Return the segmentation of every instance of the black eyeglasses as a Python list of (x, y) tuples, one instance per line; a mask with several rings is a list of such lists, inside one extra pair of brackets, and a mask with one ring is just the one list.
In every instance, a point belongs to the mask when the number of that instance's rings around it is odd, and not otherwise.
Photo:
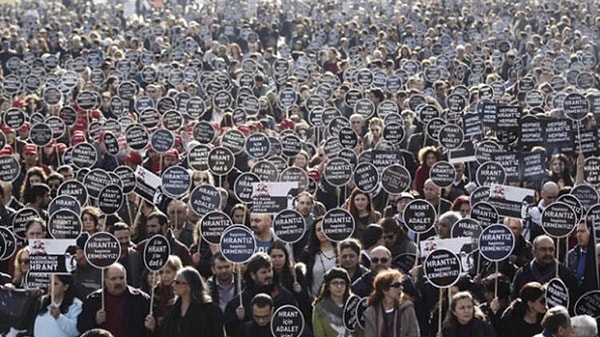
[(389, 259), (385, 257), (381, 258), (374, 257), (376, 258), (371, 258), (371, 262), (374, 264), (379, 264), (377, 263), (386, 264), (389, 260)]
[(389, 285), (391, 286), (389, 287), (398, 288), (402, 287), (402, 283), (400, 282), (395, 282)]
[(30, 263), (30, 259), (20, 259), (19, 262), (21, 264), (28, 264)]
[(335, 280), (337, 281), (332, 281), (330, 284), (337, 287), (342, 287), (347, 285), (346, 281), (340, 280)]

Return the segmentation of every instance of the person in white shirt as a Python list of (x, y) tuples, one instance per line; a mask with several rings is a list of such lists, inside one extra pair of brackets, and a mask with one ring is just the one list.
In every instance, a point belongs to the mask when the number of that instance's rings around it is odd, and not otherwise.
[[(556, 201), (560, 189), (558, 185), (554, 182), (548, 180), (542, 187), (540, 195), (541, 199), (537, 205), (529, 209), (528, 214), (531, 218), (531, 220), (535, 225), (539, 226), (541, 222), (541, 217), (542, 213), (546, 206)], [(532, 234), (532, 230), (531, 226), (524, 226), (522, 234), (525, 239), (529, 241), (536, 236), (536, 232)]]
[(34, 323), (34, 337), (43, 337), (47, 336), (60, 337), (74, 337), (79, 336), (79, 332), (77, 328), (77, 319), (82, 310), (82, 302), (74, 296), (73, 281), (72, 275), (53, 275), (52, 280), (53, 284), (51, 288), (53, 295), (42, 296), (40, 309)]

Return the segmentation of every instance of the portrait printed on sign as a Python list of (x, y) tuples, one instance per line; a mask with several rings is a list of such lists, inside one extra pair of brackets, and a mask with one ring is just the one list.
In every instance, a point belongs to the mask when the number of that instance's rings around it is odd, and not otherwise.
[(30, 273), (69, 274), (76, 269), (75, 250), (75, 239), (38, 239), (29, 241), (30, 259)]
[(292, 209), (294, 200), (298, 193), (297, 189), (299, 184), (296, 182), (259, 182), (257, 183), (252, 183), (253, 189), (252, 195), (253, 203), (253, 212), (260, 213), (276, 213), (283, 209)]

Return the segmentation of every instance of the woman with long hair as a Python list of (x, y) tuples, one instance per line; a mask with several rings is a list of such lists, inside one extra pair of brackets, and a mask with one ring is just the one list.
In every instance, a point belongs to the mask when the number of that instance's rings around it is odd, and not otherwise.
[(409, 337), (420, 337), (419, 327), (413, 302), (406, 297), (403, 292), (402, 285), (404, 277), (398, 270), (387, 270), (379, 273), (375, 278), (373, 282), (374, 288), (368, 299), (368, 307), (365, 312), (365, 336)]
[(181, 260), (177, 255), (170, 255), (164, 267), (159, 272), (159, 282), (154, 288), (154, 293), (153, 314), (156, 319), (159, 326), (160, 326), (166, 314), (175, 301), (174, 282), (176, 273), (183, 267)]
[(278, 284), (289, 291), (295, 298), (307, 321), (309, 321), (312, 308), (311, 307), (311, 302), (308, 293), (305, 276), (300, 267), (294, 265), (286, 246), (286, 244), (281, 241), (274, 241), (270, 246), (267, 251), (271, 259), (273, 270), (273, 283)]
[(372, 199), (370, 195), (355, 188), (350, 194), (347, 209), (353, 217), (356, 225), (353, 237), (361, 240), (363, 233), (368, 225), (373, 223), (377, 223), (381, 217), (380, 213), (374, 209)]
[(549, 167), (548, 176), (549, 180), (554, 182), (558, 184), (560, 188), (567, 186), (574, 186), (574, 181), (571, 172), (571, 168), (572, 166), (567, 156), (561, 153), (552, 156), (549, 162)]
[(73, 277), (70, 275), (54, 275), (52, 278), (53, 285), (51, 289), (53, 292), (53, 297), (49, 294), (41, 297), (41, 305), (34, 324), (34, 337), (44, 337), (48, 336), (57, 337), (75, 337), (79, 335), (77, 327), (77, 319), (82, 310), (82, 302), (75, 295), (73, 287)]
[(58, 152), (56, 148), (56, 141), (54, 141), (49, 144), (43, 147), (42, 151), (41, 152), (41, 163), (45, 164), (46, 165), (55, 169), (59, 166), (60, 166), (60, 160)]
[(25, 277), (28, 271), (30, 266), (29, 252), (29, 248), (30, 247), (26, 246), (17, 251), (15, 256), (14, 263), (14, 270), (13, 274), (12, 283), (15, 287), (20, 288), (26, 288)]
[[(223, 315), (219, 307), (213, 303), (205, 280), (193, 267), (185, 267), (177, 272), (174, 283), (175, 285), (174, 291), (177, 297), (175, 302), (171, 309), (167, 314), (159, 331), (158, 336), (171, 337), (186, 337), (197, 336), (201, 332), (203, 336), (218, 337), (225, 337), (224, 325), (225, 324)], [(146, 317), (146, 327), (152, 331), (156, 331), (156, 323), (153, 317), (150, 315)]]
[(308, 169), (309, 162), (310, 158), (308, 153), (304, 150), (302, 150), (295, 156), (290, 158), (289, 162), (289, 166), (299, 167), (305, 171), (309, 170)]
[(230, 212), (230, 216), (234, 224), (242, 224), (249, 228), (250, 228), (250, 213), (248, 208), (245, 204), (241, 203), (237, 203), (232, 207)]
[(504, 333), (503, 337), (528, 337), (540, 333), (542, 330), (541, 321), (547, 309), (545, 299), (545, 290), (541, 283), (535, 282), (528, 282), (520, 290), (518, 298), (513, 301), (507, 310), (503, 314), (501, 319)]
[(374, 149), (379, 142), (383, 139), (383, 127), (384, 129), (383, 120), (377, 117), (374, 117), (369, 121), (368, 126), (369, 131), (365, 135), (363, 138), (363, 152), (370, 149)]
[(324, 273), (330, 269), (336, 266), (337, 257), (336, 244), (325, 237), (322, 230), (322, 217), (320, 217), (315, 220), (313, 227), (309, 233), (309, 241), (305, 249), (302, 260), (306, 265), (306, 278), (308, 290), (311, 298), (315, 298), (320, 288), (323, 278)]
[(351, 332), (345, 328), (343, 318), (343, 308), (345, 303), (351, 294), (350, 290), (351, 286), (350, 277), (345, 269), (334, 267), (325, 274), (324, 281), (321, 287), (318, 295), (313, 304), (312, 322), (314, 335), (316, 337), (345, 337), (352, 336)]
[(29, 191), (34, 184), (45, 183), (47, 178), (45, 171), (40, 167), (36, 166), (32, 167), (26, 172), (25, 177), (19, 191), (19, 196), (23, 202), (24, 196), (28, 195)]
[(447, 311), (446, 318), (442, 326), (441, 337), (496, 337), (495, 331), (491, 325), (487, 321), (485, 316), (475, 301), (470, 292), (466, 291), (461, 291), (452, 296), (449, 310)]
[(424, 196), (423, 190), (425, 182), (429, 177), (429, 172), (431, 168), (436, 162), (440, 161), (442, 155), (440, 151), (434, 146), (426, 146), (421, 149), (418, 153), (418, 158), (420, 165), (417, 169), (415, 173), (415, 188), (420, 196)]

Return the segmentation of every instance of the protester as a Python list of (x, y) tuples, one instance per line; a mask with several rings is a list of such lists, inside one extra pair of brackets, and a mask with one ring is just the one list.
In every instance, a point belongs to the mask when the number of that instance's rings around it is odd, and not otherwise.
[[(162, 336), (196, 336), (200, 330), (210, 336), (223, 337), (225, 336), (223, 315), (216, 304), (212, 303), (208, 288), (206, 283), (199, 273), (191, 267), (185, 267), (177, 272), (174, 283), (174, 287), (177, 298), (161, 325), (159, 335)], [(156, 331), (156, 323), (152, 315), (147, 315), (145, 323), (147, 328), (152, 331)]]
[(382, 217), (379, 211), (375, 210), (371, 196), (367, 193), (362, 192), (358, 189), (354, 189), (350, 195), (347, 209), (353, 217), (356, 224), (356, 227), (353, 236), (361, 241), (364, 232), (369, 224), (376, 223)]
[(89, 237), (87, 233), (82, 233), (76, 241), (75, 256), (76, 268), (73, 274), (74, 280), (73, 286), (77, 297), (83, 300), (86, 299), (89, 294), (101, 287), (101, 271), (89, 264), (89, 263), (84, 254), (84, 247)]
[(483, 291), (485, 302), (481, 302), (480, 308), (494, 328), (497, 336), (504, 336), (504, 326), (502, 321), (502, 317), (511, 303), (510, 300), (510, 281), (505, 276), (498, 273), (487, 277), (482, 281)]
[(266, 293), (271, 296), (276, 307), (288, 304), (293, 305), (297, 305), (293, 296), (288, 290), (273, 282), (273, 268), (269, 255), (258, 252), (248, 262), (245, 274), (245, 287), (240, 296), (232, 299), (227, 305), (225, 309), (225, 322), (228, 335), (236, 335), (239, 331), (241, 324), (252, 320), (252, 307), (250, 304), (254, 296), (259, 293)]
[(573, 330), (575, 337), (592, 337), (597, 336), (598, 330), (597, 325), (597, 321), (589, 315), (579, 315), (577, 316), (571, 317), (571, 322)]
[(495, 337), (496, 335), (494, 330), (488, 322), (470, 293), (468, 292), (458, 292), (451, 297), (450, 308), (448, 311), (442, 327), (441, 336), (445, 337), (462, 336), (467, 337), (486, 336)]
[(361, 264), (361, 259), (359, 258), (361, 255), (361, 248), (360, 243), (358, 240), (350, 238), (340, 242), (337, 248), (338, 264), (341, 268), (345, 269), (349, 275), (352, 283), (362, 276), (364, 274), (368, 272), (367, 268)]
[(41, 301), (40, 310), (35, 320), (33, 332), (33, 336), (54, 336), (58, 337), (63, 336), (69, 336), (74, 337), (80, 334), (77, 328), (77, 319), (82, 310), (82, 302), (74, 296), (73, 279), (72, 275), (57, 275), (52, 278), (53, 285), (52, 288), (53, 294), (41, 297)]
[(312, 311), (308, 289), (304, 274), (301, 266), (297, 265), (291, 260), (286, 244), (281, 241), (274, 241), (268, 249), (267, 252), (271, 259), (273, 266), (273, 278), (275, 283), (288, 290), (294, 297), (306, 319), (310, 317)]
[(175, 288), (176, 284), (175, 282), (176, 274), (183, 268), (180, 258), (174, 255), (170, 255), (162, 269), (158, 272), (159, 276), (159, 282), (154, 288), (151, 294), (154, 298), (153, 302), (152, 315), (155, 319), (159, 327), (162, 326), (162, 323), (169, 310), (173, 305), (176, 299)]
[(533, 251), (534, 259), (529, 263), (520, 268), (514, 276), (511, 297), (516, 299), (520, 290), (526, 283), (534, 281), (534, 282), (545, 283), (558, 275), (565, 284), (569, 290), (569, 297), (574, 302), (578, 297), (578, 289), (577, 280), (574, 273), (567, 267), (555, 259), (554, 254), (555, 248), (554, 241), (548, 236), (542, 235), (535, 238), (533, 242)]
[(430, 177), (430, 170), (433, 165), (437, 162), (441, 160), (441, 154), (436, 147), (423, 147), (419, 152), (418, 158), (420, 163), (419, 167), (415, 173), (416, 174), (415, 179), (416, 179), (415, 188), (419, 195), (426, 198), (424, 192), (425, 184), (426, 180)]
[(352, 333), (346, 329), (343, 319), (343, 305), (347, 300), (351, 294), (350, 287), (350, 279), (348, 273), (342, 268), (334, 267), (325, 274), (324, 281), (313, 305), (312, 324), (315, 336), (347, 336), (352, 336)]
[(417, 247), (415, 243), (409, 239), (406, 233), (397, 221), (393, 218), (382, 218), (379, 222), (383, 229), (383, 237), (385, 242), (385, 246), (391, 251), (393, 259), (402, 254), (416, 254)]
[(21, 288), (26, 288), (26, 281), (25, 277), (29, 269), (30, 265), (29, 251), (29, 247), (23, 247), (15, 254), (14, 267), (14, 272), (12, 280), (12, 284), (16, 287)]
[(322, 230), (322, 218), (317, 218), (313, 228), (308, 235), (308, 243), (301, 259), (306, 265), (306, 280), (309, 287), (309, 295), (313, 298), (317, 296), (325, 272), (331, 268), (336, 266), (337, 260), (336, 249), (336, 245), (325, 237)]
[(373, 336), (377, 335), (386, 336), (411, 336), (416, 337), (420, 336), (419, 328), (412, 300), (403, 296), (402, 287), (404, 277), (399, 271), (393, 270), (388, 270), (377, 274), (373, 282), (374, 289), (369, 298), (368, 303), (369, 307), (365, 310), (365, 336)]
[(131, 235), (130, 228), (125, 222), (119, 222), (109, 227), (109, 232), (115, 236), (119, 242), (120, 246), (120, 257), (118, 262), (122, 264), (126, 268), (128, 284), (136, 288), (140, 286), (141, 280), (141, 275), (144, 269), (141, 252), (136, 251), (132, 242), (131, 241)]
[(391, 267), (392, 261), (391, 252), (383, 246), (377, 246), (371, 251), (369, 256), (371, 263), (369, 272), (363, 274), (362, 276), (352, 283), (352, 288), (353, 292), (362, 297), (368, 296), (373, 291), (373, 282), (377, 274)]
[(556, 306), (549, 309), (544, 316), (541, 324), (544, 330), (539, 334), (533, 336), (536, 337), (547, 337), (551, 336), (560, 337), (569, 337), (574, 335), (573, 327), (571, 321), (568, 311), (565, 307), (561, 306)]
[(583, 222), (581, 222), (576, 226), (576, 231), (577, 245), (568, 252), (568, 265), (571, 270), (576, 273), (577, 280), (579, 285), (581, 285), (584, 279), (586, 272), (586, 258), (590, 235), (587, 225)]
[(93, 328), (103, 328), (109, 331), (117, 337), (122, 336), (152, 336), (151, 331), (145, 327), (145, 321), (147, 316), (150, 311), (150, 299), (148, 294), (127, 285), (126, 278), (126, 269), (121, 265), (116, 263), (106, 269), (105, 288), (97, 290), (90, 294), (83, 302), (82, 313), (79, 315), (77, 327), (79, 331), (86, 331)]
[(274, 309), (274, 304), (272, 299), (268, 294), (260, 293), (254, 296), (250, 304), (252, 307), (252, 320), (244, 323), (238, 332), (237, 337), (268, 337), (272, 336), (270, 328), (270, 324)]
[[(184, 266), (192, 265), (193, 264), (191, 256), (189, 251), (185, 245), (175, 238), (169, 228), (169, 219), (163, 212), (155, 212), (148, 215), (147, 222), (148, 233), (150, 236), (158, 234), (166, 236), (170, 246), (172, 254), (179, 257)], [(140, 252), (144, 252), (144, 248), (147, 243), (147, 239), (136, 245), (136, 250)]]
[(519, 290), (519, 297), (513, 301), (511, 305), (502, 315), (502, 336), (531, 336), (541, 332), (542, 328), (541, 323), (543, 316), (547, 309), (546, 304), (545, 290), (541, 283), (535, 282), (528, 282)]

